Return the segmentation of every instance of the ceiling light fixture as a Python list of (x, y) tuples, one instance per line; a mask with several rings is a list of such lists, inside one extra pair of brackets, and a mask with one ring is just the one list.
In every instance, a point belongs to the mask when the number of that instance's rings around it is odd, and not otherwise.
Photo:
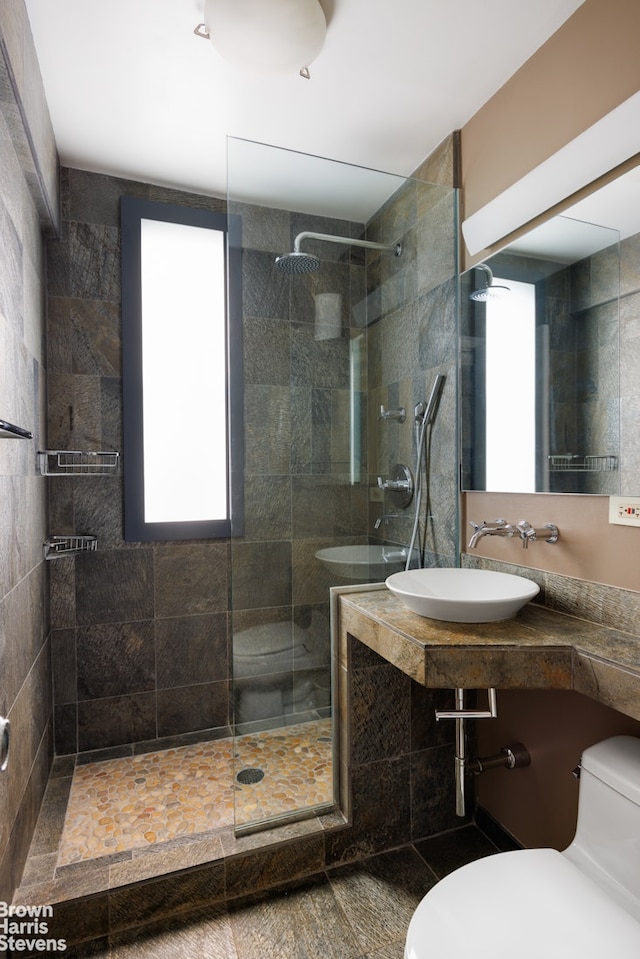
[(196, 35), (209, 39), (222, 57), (238, 66), (261, 73), (285, 74), (296, 71), (306, 78), (310, 77), (308, 66), (322, 50), (326, 33), (326, 20), (319, 0), (205, 0), (204, 14), (205, 22), (198, 24), (194, 31)]

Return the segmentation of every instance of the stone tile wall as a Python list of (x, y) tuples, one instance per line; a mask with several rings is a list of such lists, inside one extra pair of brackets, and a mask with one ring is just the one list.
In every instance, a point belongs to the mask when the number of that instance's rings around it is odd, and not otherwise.
[[(448, 379), (433, 437), (431, 552), (450, 563), (455, 553), (455, 470), (451, 465), (455, 434), (455, 291), (454, 196), (450, 189), (411, 181), (370, 226), (369, 238), (397, 236), (405, 243), (405, 258), (399, 266), (365, 258), (360, 250), (332, 244), (317, 247), (324, 266), (317, 274), (292, 279), (274, 272), (274, 256), (292, 248), (293, 238), (303, 230), (361, 236), (363, 226), (235, 204), (229, 211), (242, 216), (246, 507), (244, 533), (229, 542), (130, 544), (122, 540), (122, 477), (53, 478), (49, 481), (51, 533), (97, 534), (98, 552), (51, 563), (56, 751), (60, 754), (109, 750), (227, 726), (231, 718), (229, 619), (237, 632), (276, 623), (305, 632), (329, 684), (328, 587), (336, 582), (314, 557), (318, 548), (369, 539), (368, 487), (378, 463), (354, 486), (349, 479), (349, 343), (363, 332), (357, 304), (380, 309), (378, 320), (369, 330), (369, 377), (373, 378), (374, 405), (400, 392), (409, 408), (430, 389), (435, 372), (446, 372)], [(62, 170), (62, 236), (48, 245), (49, 370), (48, 449), (121, 449), (119, 199), (122, 194), (223, 209), (226, 203), (76, 170)], [(315, 338), (314, 295), (338, 290), (342, 297), (342, 335), (329, 340)], [(407, 769), (389, 765), (407, 787), (405, 774), (418, 775), (407, 743), (401, 747)], [(367, 432), (363, 425), (361, 457), (366, 466)], [(366, 346), (360, 391), (367, 389)], [(405, 455), (411, 458), (411, 430), (408, 424)]]
[[(249, 639), (293, 635), (308, 653), (309, 670), (302, 661), (290, 675), (280, 674), (271, 700), (239, 691), (236, 703), (236, 722), (242, 731), (282, 721), (281, 694), (289, 721), (313, 708), (324, 709), (329, 703), (331, 668), (328, 590), (335, 580), (315, 555), (319, 548), (363, 541), (366, 534), (366, 476), (353, 485), (350, 474), (350, 339), (358, 334), (352, 306), (364, 297), (365, 261), (362, 250), (347, 245), (305, 240), (305, 250), (321, 258), (322, 268), (311, 274), (289, 276), (275, 270), (275, 257), (293, 249), (294, 238), (303, 230), (356, 238), (362, 236), (363, 224), (231, 202), (229, 211), (242, 222), (245, 432), (245, 501), (244, 530), (232, 540), (232, 600), (235, 646), (244, 656)], [(322, 339), (317, 334), (315, 296), (329, 291), (341, 297), (336, 334)], [(268, 675), (271, 669), (268, 658), (253, 667)], [(365, 390), (365, 380), (355, 388)]]
[[(377, 239), (379, 233), (396, 236), (403, 248), (400, 258), (381, 257), (367, 276), (369, 297), (377, 287), (381, 292), (376, 318), (369, 330), (368, 450), (372, 501), (370, 505), (370, 533), (377, 518), (382, 518), (379, 535), (387, 542), (409, 544), (413, 520), (413, 502), (407, 510), (398, 509), (392, 496), (376, 497), (376, 475), (388, 476), (395, 463), (406, 464), (415, 475), (416, 453), (413, 410), (417, 403), (428, 400), (436, 374), (445, 374), (446, 380), (428, 448), (429, 468), (429, 495), (423, 499), (422, 518), (426, 527), (425, 552), (427, 565), (455, 565), (457, 553), (457, 513), (458, 491), (457, 449), (457, 359), (458, 351), (456, 301), (456, 195), (454, 189), (455, 150), (453, 137), (442, 145), (442, 163), (434, 168), (444, 186), (411, 178), (387, 203), (368, 226), (370, 238)], [(404, 423), (379, 420), (379, 408), (405, 407), (407, 417)]]
[[(123, 541), (123, 497), (121, 476), (52, 477), (49, 481), (50, 533), (97, 535), (99, 551), (50, 563), (56, 751), (61, 754), (104, 749), (229, 725), (229, 655), (227, 642), (229, 553), (228, 541), (130, 544)], [(49, 377), (47, 449), (122, 450), (122, 435), (119, 199), (124, 195), (221, 210), (225, 202), (75, 170), (62, 169), (62, 235), (48, 243), (48, 357)]]
[(44, 273), (41, 231), (55, 229), (57, 158), (24, 4), (19, 0), (3, 4), (0, 29), (0, 230), (0, 418), (32, 431), (33, 440), (0, 437), (0, 713), (11, 721), (11, 744), (8, 768), (0, 774), (0, 900), (10, 901), (21, 874), (46, 783), (52, 755), (52, 710), (47, 575), (41, 547), (47, 535), (45, 481), (37, 472), (36, 452), (43, 436), (45, 394), (44, 329)]

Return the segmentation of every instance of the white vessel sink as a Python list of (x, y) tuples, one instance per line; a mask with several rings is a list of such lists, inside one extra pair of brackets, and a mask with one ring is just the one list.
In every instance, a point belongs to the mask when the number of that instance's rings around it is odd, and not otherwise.
[(523, 577), (493, 571), (455, 568), (428, 568), (394, 573), (386, 579), (386, 586), (413, 611), (425, 617), (453, 622), (470, 623), (492, 622), (511, 618), (523, 606), (539, 593), (539, 585)]
[(376, 582), (384, 580), (390, 573), (402, 569), (405, 563), (405, 559), (399, 548), (361, 545), (347, 545), (320, 549), (315, 554), (331, 571), (334, 575), (359, 582), (370, 580)]

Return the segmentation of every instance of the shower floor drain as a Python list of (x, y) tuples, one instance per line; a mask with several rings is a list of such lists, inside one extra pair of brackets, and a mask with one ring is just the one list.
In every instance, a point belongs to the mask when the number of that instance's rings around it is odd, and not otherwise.
[(242, 770), (237, 774), (236, 779), (238, 782), (244, 785), (255, 784), (261, 781), (264, 776), (263, 770), (256, 768), (247, 768)]

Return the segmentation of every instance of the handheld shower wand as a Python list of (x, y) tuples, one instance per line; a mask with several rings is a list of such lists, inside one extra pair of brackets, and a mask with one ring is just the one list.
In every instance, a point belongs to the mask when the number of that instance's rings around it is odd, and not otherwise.
[(431, 393), (428, 401), (424, 415), (424, 419), (427, 425), (431, 425), (434, 421), (437, 410), (444, 385), (445, 377), (443, 374), (437, 374), (435, 378)]
[[(434, 422), (446, 377), (442, 374), (437, 374), (435, 378), (429, 398), (426, 405), (421, 402), (414, 408), (416, 449), (414, 523), (406, 560), (405, 569), (410, 568), (419, 528), (423, 488), (422, 464), (425, 459), (425, 478), (428, 484), (429, 460), (428, 449), (430, 437), (428, 434)], [(418, 549), (418, 564), (420, 568), (423, 562), (422, 549)], [(428, 500), (428, 488), (427, 490), (427, 504)]]

